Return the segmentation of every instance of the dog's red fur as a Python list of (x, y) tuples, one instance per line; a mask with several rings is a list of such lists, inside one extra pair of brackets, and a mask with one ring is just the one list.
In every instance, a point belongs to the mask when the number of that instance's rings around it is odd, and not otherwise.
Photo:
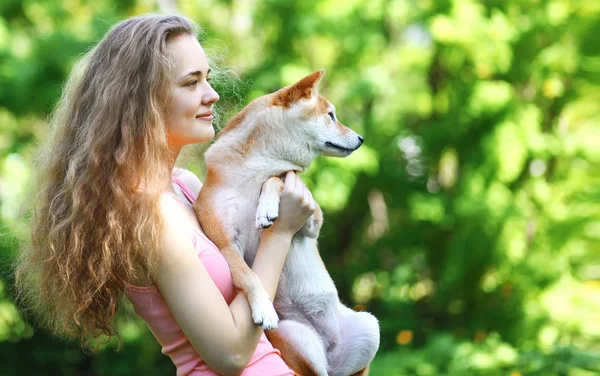
[[(302, 357), (292, 345), (284, 340), (279, 334), (277, 329), (269, 331), (265, 331), (266, 336), (273, 346), (281, 352), (281, 356), (284, 361), (296, 374), (296, 376), (316, 376), (318, 375), (304, 357)], [(368, 366), (350, 376), (368, 376), (369, 366)]]
[(324, 74), (324, 70), (320, 70), (302, 79), (296, 84), (288, 89), (277, 92), (273, 99), (273, 105), (289, 108), (292, 104), (297, 102), (301, 99), (307, 99), (311, 97), (314, 86), (320, 80)]
[(264, 331), (267, 337), (273, 346), (281, 352), (281, 356), (287, 366), (291, 368), (296, 374), (296, 376), (318, 376), (315, 371), (307, 360), (299, 354), (296, 350), (290, 343), (285, 341), (279, 334), (277, 329), (269, 331)]

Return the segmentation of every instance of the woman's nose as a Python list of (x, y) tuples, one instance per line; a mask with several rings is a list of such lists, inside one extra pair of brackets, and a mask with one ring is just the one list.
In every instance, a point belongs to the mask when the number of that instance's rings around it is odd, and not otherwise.
[(202, 100), (202, 104), (205, 105), (211, 105), (217, 102), (220, 98), (218, 93), (214, 90), (210, 84), (207, 85), (209, 89), (203, 97)]

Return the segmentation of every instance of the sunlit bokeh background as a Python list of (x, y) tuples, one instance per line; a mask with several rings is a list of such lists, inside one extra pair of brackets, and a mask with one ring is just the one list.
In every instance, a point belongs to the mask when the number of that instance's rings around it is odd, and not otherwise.
[[(238, 83), (218, 82), (225, 116), (257, 96), (271, 92), (323, 67), (328, 71), (319, 88), (336, 106), (339, 119), (365, 137), (365, 145), (347, 159), (317, 159), (303, 177), (326, 213), (319, 248), (344, 302), (355, 309), (372, 311), (381, 321), (381, 345), (370, 375), (558, 375), (583, 376), (600, 374), (600, 6), (597, 0), (177, 0), (4, 0), (0, 1), (0, 349), (0, 375), (174, 375), (174, 368), (146, 327), (125, 305), (117, 320), (123, 342), (120, 352), (113, 340), (93, 354), (84, 354), (76, 343), (52, 338), (14, 304), (12, 261), (18, 249), (18, 240), (27, 236), (27, 214), (21, 209), (31, 193), (32, 161), (37, 145), (47, 137), (46, 120), (75, 61), (120, 19), (152, 11), (177, 9), (203, 26), (202, 43), (222, 68), (228, 67), (240, 77)], [(180, 163), (202, 176), (204, 169), (200, 151), (191, 151)]]

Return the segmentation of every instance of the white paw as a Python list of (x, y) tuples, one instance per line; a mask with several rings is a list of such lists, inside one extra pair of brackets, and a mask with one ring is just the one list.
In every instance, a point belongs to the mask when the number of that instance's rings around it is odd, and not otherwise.
[(253, 322), (258, 325), (259, 325), (265, 330), (271, 330), (277, 328), (279, 319), (272, 302), (269, 298), (265, 291), (260, 293), (261, 294), (257, 294), (255, 298), (250, 302), (251, 306)]
[(270, 227), (277, 218), (278, 216), (279, 203), (278, 200), (260, 200), (257, 209), (255, 222), (256, 228), (260, 229), (264, 229)]

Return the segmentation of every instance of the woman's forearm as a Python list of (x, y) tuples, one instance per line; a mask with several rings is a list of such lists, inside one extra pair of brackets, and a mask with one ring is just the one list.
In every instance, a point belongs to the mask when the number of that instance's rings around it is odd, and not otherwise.
[(282, 270), (290, 248), (292, 235), (283, 235), (274, 231), (267, 230), (263, 232), (258, 251), (252, 266), (252, 270), (257, 274), (271, 299), (274, 300), (275, 295)]
[[(282, 235), (274, 231), (266, 230), (263, 233), (255, 259), (252, 268), (261, 281), (263, 286), (272, 300), (274, 299), (281, 272), (290, 247), (292, 235)], [(251, 309), (247, 299), (243, 292), (239, 292), (230, 305), (232, 316), (239, 335), (239, 351), (235, 353), (233, 361), (242, 364), (247, 364), (255, 350), (263, 330), (253, 322)]]

